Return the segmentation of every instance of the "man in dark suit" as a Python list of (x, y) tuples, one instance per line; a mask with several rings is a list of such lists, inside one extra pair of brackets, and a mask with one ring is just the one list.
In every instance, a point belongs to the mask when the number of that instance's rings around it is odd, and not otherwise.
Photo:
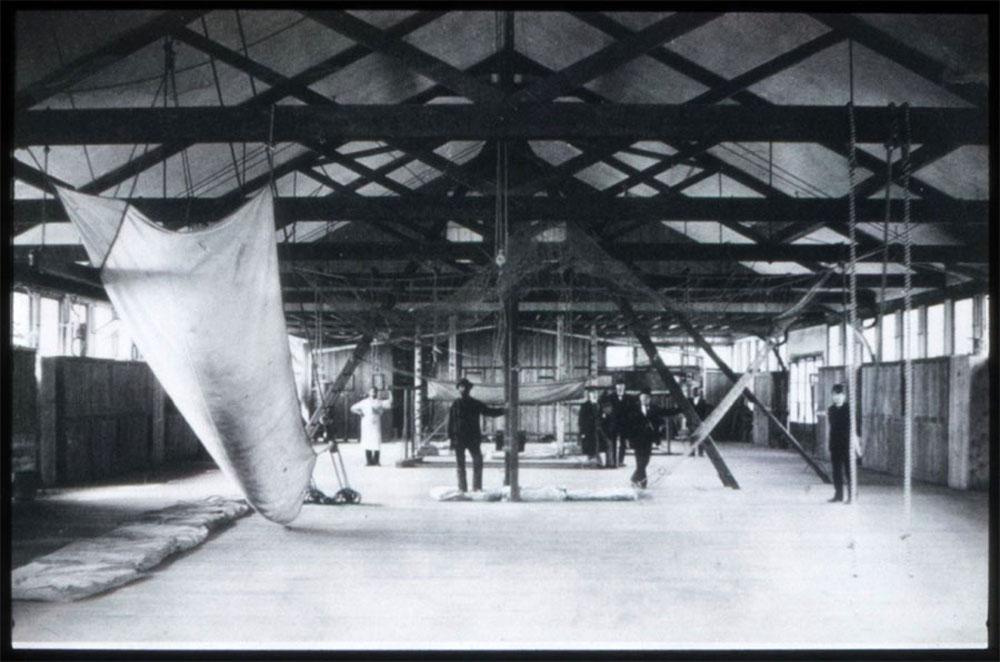
[(578, 429), (582, 452), (591, 460), (596, 458), (599, 449), (598, 440), (598, 430), (600, 422), (600, 409), (598, 401), (599, 392), (597, 388), (588, 388), (587, 393), (587, 401), (581, 405), (578, 415)]
[(480, 425), (480, 416), (500, 417), (506, 413), (506, 408), (493, 408), (470, 396), (472, 385), (467, 379), (463, 378), (456, 384), (461, 396), (452, 403), (449, 411), (448, 432), (451, 448), (455, 449), (458, 478), (458, 487), (463, 492), (467, 491), (465, 464), (465, 451), (468, 450), (473, 462), (473, 490), (478, 491), (482, 489), (483, 460), (480, 446), (482, 435)]
[[(832, 465), (833, 480), (836, 494), (828, 501), (833, 502), (843, 501), (847, 503), (851, 503), (851, 478), (849, 457), (851, 441), (850, 428), (850, 414), (843, 385), (837, 384), (832, 387), (833, 404), (827, 409), (828, 433), (828, 443)], [(846, 474), (847, 498), (844, 500), (844, 480)]]
[(624, 466), (626, 446), (633, 430), (638, 403), (636, 399), (626, 393), (626, 385), (624, 377), (618, 377), (615, 382), (614, 391), (605, 398), (612, 404), (616, 435), (613, 441), (614, 450), (608, 458), (609, 467)]
[(633, 487), (643, 488), (647, 487), (646, 469), (649, 463), (652, 447), (660, 438), (666, 417), (681, 413), (681, 408), (664, 408), (651, 402), (651, 390), (647, 387), (640, 390), (639, 403), (630, 440), (634, 452), (636, 463), (636, 468), (631, 478)]

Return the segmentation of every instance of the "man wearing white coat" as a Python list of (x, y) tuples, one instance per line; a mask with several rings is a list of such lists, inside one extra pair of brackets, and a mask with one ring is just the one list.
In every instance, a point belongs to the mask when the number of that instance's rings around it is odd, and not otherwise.
[(369, 389), (367, 397), (351, 406), (350, 411), (361, 416), (360, 431), (360, 441), (366, 456), (366, 465), (371, 466), (380, 466), (380, 448), (382, 440), (381, 423), (381, 414), (392, 406), (391, 390), (389, 393), (389, 398), (384, 400), (378, 398), (378, 389), (373, 386)]

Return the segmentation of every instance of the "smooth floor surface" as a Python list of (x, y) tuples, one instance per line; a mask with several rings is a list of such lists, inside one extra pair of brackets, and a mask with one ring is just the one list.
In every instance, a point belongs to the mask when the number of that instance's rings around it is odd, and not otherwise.
[[(906, 535), (898, 480), (865, 474), (857, 505), (827, 504), (832, 492), (793, 453), (731, 444), (720, 447), (743, 490), (723, 489), (707, 459), (654, 456), (649, 473), (676, 465), (639, 503), (441, 503), (428, 496), (431, 487), (454, 484), (454, 468), (396, 468), (402, 444), (386, 444), (381, 467), (365, 467), (358, 445), (342, 446), (352, 483), (365, 497), (361, 506), (306, 506), (292, 527), (281, 527), (254, 515), (211, 537), (205, 544), (163, 565), (144, 580), (97, 597), (69, 604), (15, 602), (14, 647), (325, 648), (856, 648), (985, 647), (988, 574), (988, 494), (916, 485), (910, 534)], [(218, 471), (202, 471), (161, 483), (67, 490), (31, 505), (37, 511), (74, 511), (81, 532), (89, 509), (126, 517), (182, 499), (235, 492)], [(534, 486), (599, 487), (627, 485), (632, 468), (613, 470), (522, 469), (521, 484)], [(43, 521), (18, 523), (15, 510), (15, 566), (45, 545), (17, 541), (18, 526), (37, 537)], [(316, 476), (330, 493), (337, 488), (330, 461), (323, 456)], [(503, 470), (487, 468), (485, 486), (499, 485)]]

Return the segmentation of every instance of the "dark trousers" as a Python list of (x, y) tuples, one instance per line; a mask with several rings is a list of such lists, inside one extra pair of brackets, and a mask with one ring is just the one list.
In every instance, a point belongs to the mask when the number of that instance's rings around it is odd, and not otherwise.
[(651, 455), (651, 444), (642, 442), (633, 442), (633, 448), (636, 467), (631, 477), (632, 482), (637, 484), (644, 488), (647, 486), (647, 480), (646, 469), (649, 463)]
[(616, 436), (605, 436), (605, 466), (609, 468), (613, 468), (617, 466), (618, 448), (619, 438)]
[(465, 451), (467, 450), (472, 458), (473, 466), (473, 491), (482, 490), (483, 458), (479, 443), (471, 443), (467, 445), (458, 444), (455, 449), (457, 467), (458, 483), (459, 489), (464, 492), (468, 490), (466, 471)]
[(622, 467), (625, 463), (626, 450), (628, 443), (625, 437), (619, 437), (618, 444), (618, 465)]
[(380, 451), (375, 451), (365, 450), (366, 464), (370, 466), (380, 464)]
[(844, 495), (844, 480), (846, 476), (846, 481), (848, 497), (851, 497), (851, 473), (849, 457), (849, 444), (840, 445), (830, 445), (833, 479), (835, 490), (835, 498), (842, 499)]

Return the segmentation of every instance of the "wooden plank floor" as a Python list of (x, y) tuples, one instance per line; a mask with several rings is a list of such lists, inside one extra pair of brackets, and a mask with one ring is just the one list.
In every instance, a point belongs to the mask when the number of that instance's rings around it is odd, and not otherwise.
[[(720, 448), (744, 489), (735, 492), (721, 487), (707, 458), (692, 458), (652, 491), (653, 498), (634, 503), (439, 503), (427, 496), (430, 487), (454, 484), (453, 468), (394, 468), (401, 445), (385, 445), (381, 467), (365, 468), (357, 445), (344, 447), (352, 481), (364, 495), (364, 505), (344, 507), (307, 506), (292, 527), (277, 526), (254, 514), (139, 582), (102, 596), (71, 604), (14, 603), (14, 646), (350, 648), (481, 647), (718, 648), (986, 646), (988, 495), (919, 485), (915, 491), (912, 536), (901, 538), (901, 489), (884, 477), (864, 476), (863, 498), (855, 508), (825, 502), (832, 492), (792, 453), (728, 444)], [(631, 469), (563, 471), (523, 469), (522, 485), (594, 487), (626, 484)], [(148, 485), (69, 492), (57, 498), (103, 508), (151, 501)], [(217, 471), (161, 484), (155, 492), (162, 501), (233, 491)], [(336, 485), (328, 462), (323, 461), (319, 478), (324, 488)], [(651, 470), (677, 462), (678, 457), (654, 457)], [(486, 486), (500, 484), (501, 470), (487, 469)]]

